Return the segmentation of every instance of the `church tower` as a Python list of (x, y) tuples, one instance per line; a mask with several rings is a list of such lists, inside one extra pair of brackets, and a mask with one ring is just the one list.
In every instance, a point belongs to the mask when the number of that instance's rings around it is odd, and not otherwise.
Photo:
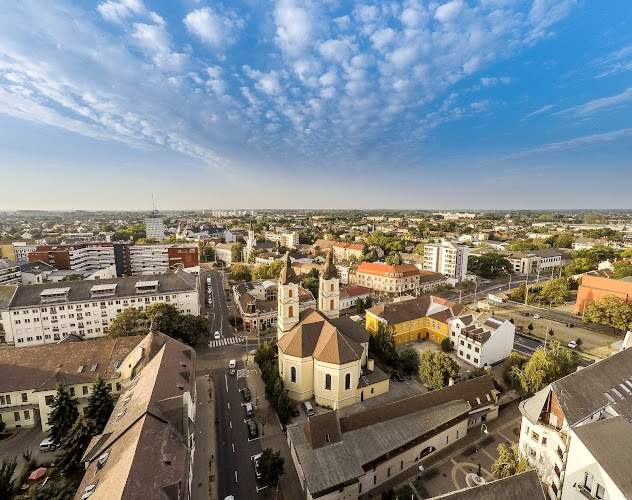
[(327, 255), (326, 261), (320, 269), (319, 290), (319, 309), (328, 319), (334, 319), (339, 317), (340, 303), (340, 288), (339, 290), (340, 281), (338, 273), (332, 259), (332, 253), (330, 249)]
[(246, 245), (246, 255), (244, 261), (248, 261), (251, 251), (255, 248), (256, 244), (256, 240), (254, 234), (253, 226), (252, 225), (252, 220), (250, 223), (248, 234), (248, 239)]
[(289, 251), (282, 260), (284, 264), (279, 276), (278, 285), (278, 306), (277, 329), (277, 340), (280, 340), (284, 334), (290, 331), (299, 322), (299, 292), (298, 279), (291, 265)]

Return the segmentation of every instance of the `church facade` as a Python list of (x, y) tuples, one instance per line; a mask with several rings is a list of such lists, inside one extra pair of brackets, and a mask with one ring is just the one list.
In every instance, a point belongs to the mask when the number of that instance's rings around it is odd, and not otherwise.
[(290, 397), (293, 401), (306, 401), (313, 398), (318, 405), (336, 409), (388, 392), (389, 378), (368, 358), (368, 350), (370, 333), (348, 317), (340, 317), (340, 280), (330, 253), (320, 270), (318, 307), (299, 312), (298, 291), (298, 279), (290, 264), (289, 255), (284, 256), (284, 266), (280, 274), (278, 285), (278, 312), (277, 327), (279, 372)]

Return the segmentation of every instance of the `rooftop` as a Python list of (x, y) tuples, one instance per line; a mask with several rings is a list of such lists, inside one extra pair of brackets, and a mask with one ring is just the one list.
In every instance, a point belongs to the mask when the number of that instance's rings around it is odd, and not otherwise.
[(494, 481), (477, 487), (463, 489), (432, 498), (431, 500), (436, 500), (440, 499), (445, 500), (547, 500), (548, 498), (543, 489), (535, 470), (530, 471)]

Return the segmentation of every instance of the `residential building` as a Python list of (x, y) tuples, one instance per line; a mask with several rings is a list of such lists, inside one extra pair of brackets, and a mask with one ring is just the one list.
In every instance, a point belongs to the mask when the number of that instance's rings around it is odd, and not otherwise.
[(182, 500), (191, 498), (195, 444), (196, 401), (195, 363), (196, 357), (194, 349), (159, 332), (151, 332), (140, 344), (137, 350), (141, 352), (142, 356), (131, 375), (131, 380), (125, 383), (111, 416), (101, 435), (95, 437), (87, 447), (83, 459), (86, 471), (75, 496), (76, 500), (85, 499), (88, 492), (91, 500), (160, 500), (167, 499)]
[[(525, 453), (532, 465), (538, 468), (542, 480), (551, 498), (567, 498), (566, 488), (574, 488), (575, 482), (566, 481), (566, 475), (572, 473), (576, 478), (588, 463), (586, 456), (575, 444), (576, 439), (591, 439), (589, 427), (603, 420), (615, 417), (624, 417), (626, 421), (632, 419), (632, 349), (628, 348), (621, 351), (550, 384), (530, 398), (520, 403), (522, 422), (518, 447)], [(579, 456), (569, 464), (571, 446), (580, 451)], [(588, 470), (596, 479), (597, 470), (593, 467)], [(603, 498), (623, 498), (606, 494)], [(619, 449), (615, 448), (611, 452), (615, 455)], [(591, 482), (591, 492), (596, 490)], [(621, 463), (629, 463), (629, 459)]]
[(199, 315), (199, 297), (196, 277), (180, 270), (174, 273), (155, 275), (149, 280), (131, 277), (94, 281), (73, 281), (65, 283), (49, 283), (34, 285), (17, 285), (2, 314), (9, 317), (4, 326), (6, 331), (5, 342), (21, 347), (26, 346), (54, 343), (72, 334), (85, 338), (96, 338), (106, 335), (109, 325), (124, 308), (132, 307), (142, 310), (154, 303), (167, 303), (175, 305), (180, 313)]
[(465, 488), (446, 494), (434, 497), (430, 500), (549, 500), (539, 480), (538, 473), (534, 470), (525, 472), (483, 484), (479, 486)]
[(146, 229), (146, 238), (151, 238), (156, 240), (156, 242), (159, 242), (165, 238), (166, 230), (162, 217), (161, 218), (155, 210), (150, 215), (146, 217), (145, 221)]
[(365, 301), (364, 300), (371, 295), (371, 290), (367, 288), (363, 287), (355, 286), (351, 286), (346, 288), (341, 289), (340, 294), (340, 309), (343, 310), (356, 307), (356, 302), (359, 300)]
[(33, 251), (38, 247), (33, 243), (29, 243), (20, 241), (13, 243), (13, 252), (15, 256), (15, 261), (21, 261), (28, 260), (28, 254)]
[(26, 260), (31, 261), (42, 261), (54, 267), (59, 270), (70, 270), (87, 272), (91, 271), (95, 271), (115, 264), (115, 256), (114, 243), (96, 242), (91, 243), (81, 243), (70, 245), (39, 245), (29, 252)]
[(590, 249), (596, 246), (603, 244), (600, 240), (593, 239), (581, 237), (577, 239), (572, 243), (572, 248), (575, 252), (575, 250)]
[(446, 282), (445, 276), (435, 272), (419, 270), (414, 264), (388, 265), (384, 264), (363, 262), (357, 268), (355, 274), (349, 274), (349, 284), (365, 287), (385, 296), (400, 296), (404, 294), (411, 294), (416, 295), (434, 290), (438, 286)]
[(332, 248), (336, 241), (324, 239), (318, 239), (312, 244), (313, 250), (313, 254), (315, 255), (322, 252), (331, 251)]
[(230, 266), (233, 263), (232, 250), (235, 243), (219, 243), (214, 248), (216, 260), (223, 262), (226, 266)]
[(199, 248), (197, 244), (193, 243), (183, 244), (143, 245), (133, 245), (129, 247), (130, 269), (132, 275), (147, 274), (154, 274), (163, 273), (171, 269), (179, 268), (183, 269), (199, 266)]
[[(278, 283), (270, 280), (264, 281), (258, 281), (242, 283), (233, 287), (233, 295), (245, 327), (247, 331), (251, 331), (255, 329), (258, 321), (260, 330), (270, 327), (276, 328), (278, 309), (277, 305), (278, 291)], [(310, 291), (298, 285), (299, 311), (303, 311), (309, 308), (316, 306), (316, 301)]]
[(267, 231), (263, 233), (264, 239), (268, 241), (278, 243), (279, 246), (282, 246), (290, 249), (294, 249), (299, 243), (299, 236), (297, 232), (273, 232)]
[(21, 275), (21, 284), (37, 284), (45, 282), (48, 276), (55, 268), (41, 261), (20, 261), (16, 263), (20, 267)]
[(589, 275), (582, 275), (581, 280), (581, 284), (578, 289), (574, 314), (579, 314), (593, 302), (598, 300), (606, 296), (614, 296), (623, 299), (628, 303), (632, 304), (632, 282)]
[(439, 344), (445, 339), (450, 337), (451, 330), (455, 329), (456, 325), (452, 328), (453, 320), (466, 313), (466, 307), (456, 303), (435, 296), (424, 296), (419, 298), (379, 305), (366, 310), (366, 329), (374, 335), (378, 332), (379, 323), (393, 327), (393, 334), (396, 345), (419, 339), (426, 338)]
[(7, 285), (21, 283), (22, 281), (22, 273), (19, 265), (14, 262), (7, 259), (0, 259), (0, 285)]
[(335, 242), (332, 247), (334, 259), (338, 261), (361, 260), (363, 252), (363, 245), (351, 243)]
[(510, 356), (514, 346), (515, 326), (511, 322), (487, 312), (472, 312), (450, 320), (450, 338), (458, 358), (473, 366), (480, 368), (497, 364)]
[(424, 247), (424, 261), (423, 270), (439, 273), (459, 283), (465, 279), (467, 272), (468, 246), (464, 244), (448, 240), (445, 240), (440, 243), (434, 244), (426, 244)]
[(339, 279), (330, 253), (320, 272), (318, 309), (311, 308), (299, 313), (298, 294), (298, 279), (291, 267), (287, 255), (278, 281), (278, 353), (279, 373), (291, 399), (297, 401), (315, 400), (316, 404), (335, 409), (344, 407), (388, 391), (389, 378), (368, 359), (369, 332), (347, 317), (339, 317)]
[(484, 387), (488, 392), (477, 391), (473, 386), (482, 384), (474, 379), (449, 387), (358, 412), (347, 412), (343, 409), (309, 417), (303, 427), (293, 423), (287, 426), (287, 438), (293, 460), (306, 498), (324, 500), (357, 499), (398, 475), (423, 465), (426, 457), (433, 455), (461, 439), (466, 435), (472, 407), (468, 399), (493, 399), (487, 380)]
[(52, 409), (51, 405), (57, 391), (58, 384), (62, 384), (67, 391), (78, 399), (80, 414), (88, 404), (91, 386), (98, 375), (104, 378), (108, 387), (115, 396), (121, 392), (123, 382), (130, 378), (132, 370), (139, 360), (139, 351), (137, 347), (142, 340), (141, 336), (112, 339), (97, 339), (93, 341), (64, 342), (47, 345), (24, 347), (5, 347), (0, 350), (0, 366), (12, 368), (3, 370), (3, 374), (0, 378), (0, 416), (8, 428), (40, 426), (44, 432), (49, 430), (48, 418)]

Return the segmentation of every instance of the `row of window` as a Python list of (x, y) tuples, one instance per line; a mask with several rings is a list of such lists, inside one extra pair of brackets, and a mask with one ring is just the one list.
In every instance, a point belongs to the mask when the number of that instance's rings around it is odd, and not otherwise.
[[(6, 394), (8, 395), (0, 395), (0, 406), (7, 405), (11, 405), (12, 403), (11, 395)], [(26, 393), (21, 393), (21, 400), (24, 404), (28, 402), (28, 394)]]
[[(471, 360), (472, 358), (472, 356), (468, 353), (466, 353), (465, 357), (467, 360)], [(474, 364), (478, 364), (479, 362), (479, 358), (473, 358), (473, 360), (472, 360)], [(463, 357), (464, 355), (463, 351), (461, 350), (459, 350), (459, 356)]]

